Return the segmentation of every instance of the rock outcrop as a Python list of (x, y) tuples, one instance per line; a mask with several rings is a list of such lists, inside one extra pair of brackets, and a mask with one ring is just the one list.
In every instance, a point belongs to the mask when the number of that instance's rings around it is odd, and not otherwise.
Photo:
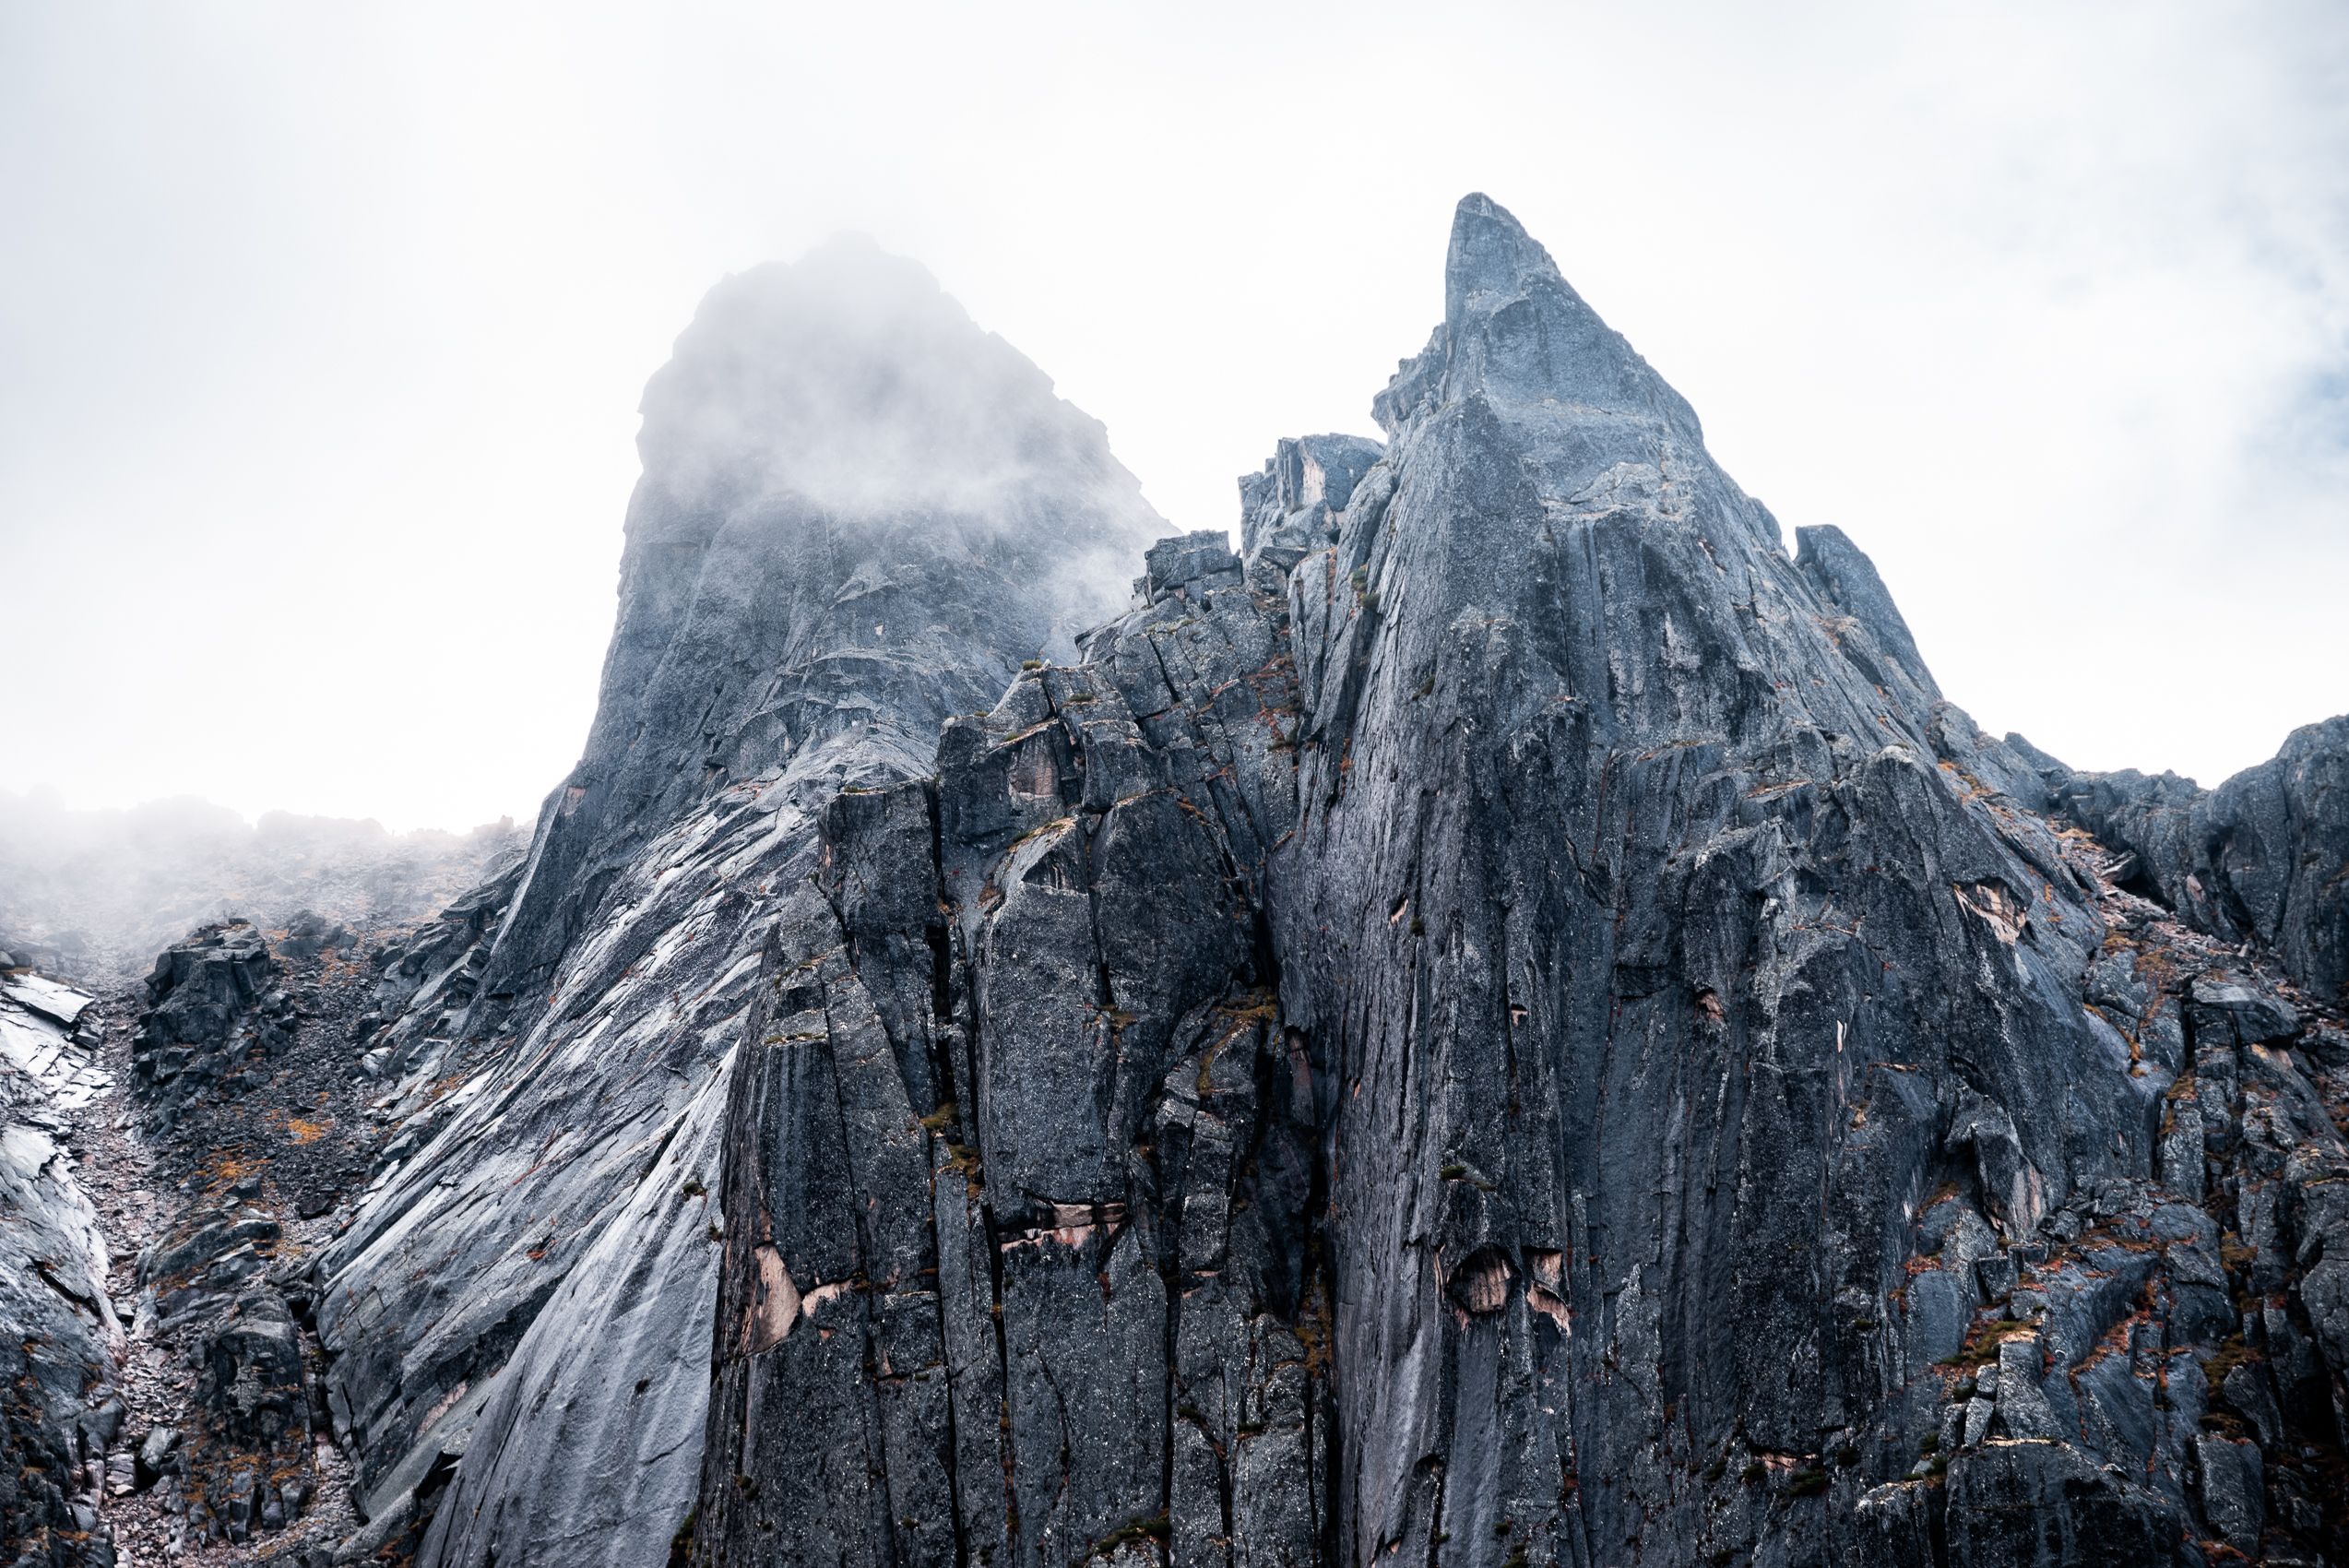
[(1929, 1200), (1953, 1183), (1983, 1237), (2020, 1242), (2078, 1194), (2145, 1164), (2161, 1084), (2120, 1072), (2073, 989), (2102, 936), (2092, 894), (2046, 826), (1967, 781), (1890, 602), (1847, 543), (1821, 535), (1789, 561), (1774, 521), (1710, 462), (1693, 413), (1583, 302), (1506, 213), (1472, 197), (1454, 224), (1443, 326), (1376, 404), (1392, 441), (1299, 617), (1309, 723), (1299, 755), (1307, 814), (1279, 874), (1284, 1018), (1323, 1046), (1339, 1087), (1331, 1140), (1337, 1331), (1337, 1555), (1353, 1562), (1450, 1538), (1446, 1560), (1599, 1562), (1755, 1550), (1795, 1509), (1817, 1515), (1804, 1550), (1833, 1561), (1868, 1486), (1906, 1475), (1937, 1398), (1938, 1323), (1898, 1307)]
[[(461, 1051), (469, 1039), (460, 1028), (477, 995), (492, 945), (521, 880), (525, 863), (518, 859), (504, 872), (452, 902), (433, 920), (374, 949), (367, 961), (376, 976), (371, 1005), (352, 1025), (353, 1038), (365, 1048), (361, 1065), (371, 1076), (417, 1084), (435, 1081), (464, 1063), (448, 1060), (452, 1049)], [(424, 1105), (406, 1105), (402, 1137), (408, 1146), (416, 1146), (431, 1124), (429, 1088)]]
[(1281, 574), (1245, 571), (1220, 538), (1192, 536), (1149, 552), (1148, 605), (1086, 639), (1082, 663), (1024, 673), (991, 712), (946, 725), (935, 780), (838, 801), (824, 819), (825, 879), (777, 933), (736, 1072), (721, 1199), (731, 1220), (717, 1331), (718, 1376), (692, 1560), (1050, 1563), (1242, 1531), (1257, 1553), (1311, 1560), (1326, 1527), (1315, 1421), (1327, 1392), (1306, 1347), (1327, 1344), (1329, 1307), (1314, 1243), (1316, 1082), (1279, 1017), (1262, 892), (1267, 854), (1295, 823), (1294, 704)]
[(161, 953), (146, 982), (147, 1003), (133, 1051), (134, 1075), (147, 1100), (146, 1120), (158, 1131), (171, 1127), (189, 1099), (224, 1085), (231, 1092), (247, 1081), (267, 1082), (269, 1058), (291, 1043), (291, 1000), (274, 984), (279, 968), (263, 932), (247, 921), (235, 921), (205, 927)]
[(2232, 939), (2251, 938), (2278, 956), (2295, 980), (2331, 1004), (2349, 1003), (2349, 715), (2295, 731), (2277, 756), (2207, 791), (2175, 775), (2077, 773), (2039, 754), (2035, 756), (2063, 813), (2130, 858), (2120, 873), (2131, 886), (2159, 900), (2203, 931)]
[(140, 1256), (140, 1332), (174, 1348), (195, 1374), (188, 1433), (174, 1432), (174, 1451), (153, 1461), (162, 1510), (175, 1520), (182, 1543), (219, 1540), (244, 1542), (295, 1519), (317, 1487), (311, 1458), (315, 1429), (324, 1428), (311, 1396), (312, 1378), (283, 1269), (273, 1265), (289, 1241), (282, 1224), (261, 1205), (260, 1180), (242, 1173), (245, 1161), (231, 1160), (198, 1173), (162, 1241)]

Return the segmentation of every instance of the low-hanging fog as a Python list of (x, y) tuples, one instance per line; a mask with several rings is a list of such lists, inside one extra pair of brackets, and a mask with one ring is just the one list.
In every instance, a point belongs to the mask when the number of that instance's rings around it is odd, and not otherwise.
[(1001, 336), (983, 332), (918, 261), (884, 252), (869, 236), (840, 233), (793, 263), (769, 262), (717, 284), (702, 301), (670, 360), (646, 386), (637, 445), (646, 471), (631, 502), (629, 530), (828, 528), (886, 560), (936, 552), (952, 560), (1002, 545), (1054, 586), (1066, 656), (1074, 657), (1067, 636), (1122, 609), (1144, 549), (1169, 528), (1143, 497), (1134, 475), (1104, 453), (1099, 422), (1054, 394), (1050, 378)]
[[(1170, 529), (1233, 525), (1233, 484), (1286, 433), (1370, 430), (1369, 399), (1433, 320), (1445, 216), (1462, 192), (1489, 189), (1550, 243), (1573, 282), (1700, 410), (1715, 454), (1788, 525), (1838, 523), (1877, 559), (1945, 689), (1993, 731), (2014, 728), (2077, 766), (2173, 767), (2210, 781), (2270, 754), (2290, 727), (2349, 707), (2333, 602), (2349, 560), (2349, 12), (2310, 0), (2243, 6), (1741, 5), (1024, 8), (1014, 15), (938, 6), (883, 19), (762, 6), (9, 6), (0, 30), (0, 555), (10, 594), (0, 625), (0, 790), (47, 786), (75, 810), (199, 795), (250, 818), (270, 809), (453, 829), (532, 809), (576, 755), (595, 696), (646, 384), (715, 281), (854, 229), (910, 257), (1095, 419)], [(939, 487), (989, 485), (878, 432), (832, 479), (914, 465)]]
[(91, 984), (114, 983), (144, 972), (159, 951), (207, 921), (240, 917), (277, 930), (306, 913), (362, 934), (425, 919), (522, 852), (528, 833), (505, 819), (461, 835), (424, 828), (395, 835), (375, 822), (267, 813), (253, 823), (226, 808), (190, 797), (153, 801), (130, 809), (74, 809), (47, 790), (19, 795), (0, 790), (0, 949), (8, 958)]

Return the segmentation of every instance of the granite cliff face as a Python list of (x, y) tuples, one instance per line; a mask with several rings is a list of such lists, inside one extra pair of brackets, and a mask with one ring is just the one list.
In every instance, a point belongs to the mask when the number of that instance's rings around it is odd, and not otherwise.
[(2327, 736), (2220, 791), (2182, 833), (2231, 890), (2224, 909), (2148, 903), (2086, 827), (2094, 785), (1944, 703), (1878, 574), (1837, 529), (1804, 529), (1790, 558), (1774, 520), (1713, 465), (1690, 409), (1579, 299), (1506, 212), (1471, 197), (1454, 225), (1443, 324), (1376, 402), (1388, 442), (1288, 442), (1243, 490), (1243, 554), (1197, 534), (1152, 550), (1140, 605), (942, 738), (936, 778), (837, 802), (824, 820), (823, 896), (771, 945), (722, 1134), (730, 1227), (693, 1562), (1370, 1563), (2188, 1562), (2219, 1548), (2283, 1561), (2339, 1553), (2341, 1176), (2342, 1035), (2284, 977), (2320, 988), (2343, 848), (2323, 814)]
[[(359, 1528), (301, 1560), (477, 1565), (844, 1563), (883, 1568), (1261, 1568), (1267, 1564), (2048, 1564), (2349, 1562), (2349, 719), (2314, 726), (2224, 787), (2077, 771), (1948, 703), (1869, 560), (1836, 528), (1781, 529), (1710, 459), (1697, 418), (1497, 205), (1472, 196), (1454, 217), (1441, 326), (1374, 402), (1385, 438), (1300, 436), (1241, 482), (1239, 534), (1163, 532), (1094, 425), (909, 266), (853, 244), (722, 283), (651, 386), (604, 695), (580, 766), (549, 799), (526, 860), (375, 954), (350, 1051), (382, 1142), (370, 1188), (315, 1257), (271, 1275), (317, 1336), (310, 1411), (354, 1462)], [(215, 1018), (196, 943), (159, 968), (150, 1092), (223, 1096), (267, 1065), (270, 1013), (238, 992)]]

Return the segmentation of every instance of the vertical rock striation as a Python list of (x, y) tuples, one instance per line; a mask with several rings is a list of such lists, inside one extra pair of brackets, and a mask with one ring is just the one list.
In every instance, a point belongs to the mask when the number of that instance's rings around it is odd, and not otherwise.
[(1262, 871), (1294, 820), (1293, 695), (1278, 571), (1244, 571), (1219, 536), (1192, 536), (1150, 551), (1145, 606), (1088, 638), (1079, 665), (1025, 672), (991, 713), (946, 725), (936, 782), (838, 802), (826, 824), (827, 903), (780, 933), (730, 1111), (725, 1201), (733, 1223), (718, 1321), (718, 1366), (694, 1561), (1062, 1564), (1097, 1553), (1148, 1559), (1173, 1542), (1191, 1562), (1318, 1560), (1329, 1531), (1323, 1462), (1328, 1307), (1313, 1244), (1315, 1079), (1296, 1041), (1279, 1029)]
[(1388, 458), (1358, 490), (1335, 549), (1291, 577), (1305, 704), (1299, 832), (1275, 861), (1284, 1016), (1330, 1062), (1340, 1559), (1605, 1562), (1750, 1551), (1798, 1515), (1817, 1515), (1787, 1561), (1834, 1561), (1857, 1548), (1858, 1498), (1914, 1466), (1975, 1288), (1941, 1317), (1899, 1310), (1924, 1213), (1947, 1188), (1987, 1250), (2023, 1241), (2080, 1194), (2147, 1166), (2163, 1080), (2134, 1076), (2078, 1004), (2077, 980), (2104, 937), (2092, 892), (2046, 826), (1967, 775), (1973, 728), (1944, 710), (1875, 574), (1838, 533), (1810, 534), (1789, 561), (1774, 520), (1711, 462), (1691, 410), (1590, 310), (1506, 212), (1471, 196), (1454, 221), (1443, 325), (1378, 399)]

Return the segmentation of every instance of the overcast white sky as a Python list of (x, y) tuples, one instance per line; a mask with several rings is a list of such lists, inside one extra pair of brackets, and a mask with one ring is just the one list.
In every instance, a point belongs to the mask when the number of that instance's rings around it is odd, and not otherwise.
[(1174, 526), (1230, 526), (1234, 481), (1287, 433), (1371, 430), (1369, 399), (1440, 315), (1441, 249), (1455, 198), (1486, 189), (1546, 241), (1572, 281), (1700, 410), (1716, 455), (1787, 527), (1833, 521), (1875, 556), (1946, 691), (1993, 732), (2015, 728), (2077, 766), (2173, 767), (2210, 782), (2272, 754), (2289, 728), (2349, 707), (2349, 6), (2308, 4), (1265, 5), (851, 6), (10, 4), (0, 10), (0, 790), (47, 784), (89, 806), (196, 791), (250, 813), (279, 807), (455, 827), (534, 806), (577, 754), (609, 628), (639, 392), (711, 281), (852, 227), (915, 257), (1093, 414)]

